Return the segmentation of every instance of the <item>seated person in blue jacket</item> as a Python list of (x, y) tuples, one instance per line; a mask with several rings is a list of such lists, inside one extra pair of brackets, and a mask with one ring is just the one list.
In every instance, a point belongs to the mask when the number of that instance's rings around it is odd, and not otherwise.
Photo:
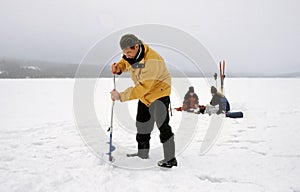
[[(211, 89), (212, 98), (210, 102), (210, 104), (212, 106), (208, 106), (206, 108), (206, 113), (213, 114), (211, 113), (222, 114), (226, 114), (230, 109), (230, 105), (226, 97), (221, 93), (217, 91), (216, 87), (212, 86)], [(212, 109), (215, 107), (210, 107), (213, 106), (217, 107), (214, 109), (216, 110)]]

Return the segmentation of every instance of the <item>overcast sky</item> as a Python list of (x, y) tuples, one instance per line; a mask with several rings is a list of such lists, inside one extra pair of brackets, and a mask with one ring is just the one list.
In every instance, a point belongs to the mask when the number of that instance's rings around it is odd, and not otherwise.
[(226, 59), (228, 66), (227, 70), (232, 73), (271, 74), (291, 73), (300, 71), (300, 0), (294, 0), (180, 0), (133, 0), (129, 1), (107, 0), (0, 0), (0, 58), (10, 58), (73, 63), (79, 63), (89, 49), (100, 39), (107, 37), (112, 33), (131, 26), (151, 23), (171, 26), (187, 32), (199, 40), (209, 51), (216, 62), (222, 59)]

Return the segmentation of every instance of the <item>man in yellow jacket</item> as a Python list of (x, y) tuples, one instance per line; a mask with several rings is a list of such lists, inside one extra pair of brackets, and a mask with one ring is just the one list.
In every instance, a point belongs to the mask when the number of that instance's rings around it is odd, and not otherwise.
[(128, 88), (122, 92), (115, 90), (111, 91), (111, 99), (123, 102), (139, 98), (136, 119), (136, 125), (137, 129), (136, 140), (138, 143), (138, 152), (134, 154), (128, 154), (128, 157), (137, 156), (143, 159), (149, 159), (149, 154), (151, 133), (155, 122), (160, 132), (160, 140), (163, 145), (164, 155), (164, 159), (158, 162), (158, 166), (170, 168), (177, 165), (177, 161), (175, 157), (175, 148), (174, 135), (171, 127), (169, 124), (169, 112), (168, 110), (170, 102), (169, 96), (171, 91), (171, 78), (164, 61), (160, 55), (146, 44), (140, 40), (133, 34), (125, 34), (120, 41), (120, 46), (123, 52), (123, 57), (119, 62), (112, 65), (112, 73), (120, 75), (124, 72), (129, 72), (135, 86)]

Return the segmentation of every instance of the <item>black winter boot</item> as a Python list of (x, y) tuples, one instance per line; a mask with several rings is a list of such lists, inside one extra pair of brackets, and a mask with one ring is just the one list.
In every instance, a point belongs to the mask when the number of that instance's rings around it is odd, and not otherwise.
[(150, 146), (149, 142), (139, 142), (138, 145), (138, 152), (136, 153), (131, 154), (127, 154), (127, 157), (135, 157), (137, 156), (143, 159), (149, 159), (149, 150)]
[(158, 162), (158, 166), (166, 168), (172, 168), (173, 166), (177, 166), (177, 162), (176, 158), (174, 158), (168, 161), (165, 160), (165, 159)]
[(158, 162), (158, 166), (162, 167), (171, 168), (174, 166), (177, 166), (177, 161), (175, 157), (175, 146), (174, 137), (173, 135), (170, 139), (163, 143), (164, 159)]

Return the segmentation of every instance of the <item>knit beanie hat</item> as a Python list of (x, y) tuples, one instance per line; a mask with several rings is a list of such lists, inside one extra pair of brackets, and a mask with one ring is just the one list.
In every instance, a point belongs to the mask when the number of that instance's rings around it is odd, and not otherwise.
[(127, 34), (123, 36), (122, 35), (120, 42), (120, 46), (122, 50), (126, 48), (135, 46), (136, 44), (140, 44), (139, 40), (135, 35), (131, 34)]
[(213, 94), (217, 93), (217, 91), (216, 87), (212, 86), (211, 87), (211, 93)]
[(189, 91), (190, 93), (194, 93), (194, 87), (190, 86), (192, 87), (189, 87)]

